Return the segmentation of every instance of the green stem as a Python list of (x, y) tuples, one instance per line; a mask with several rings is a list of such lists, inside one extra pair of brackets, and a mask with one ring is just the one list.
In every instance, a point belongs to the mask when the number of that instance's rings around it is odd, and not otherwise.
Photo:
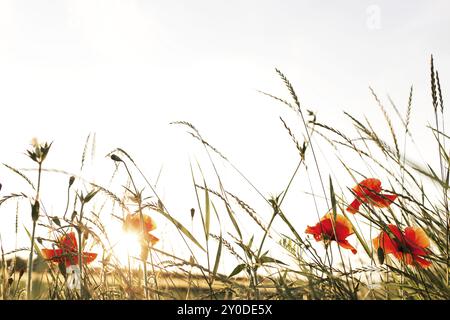
[(32, 271), (33, 263), (34, 243), (36, 224), (36, 223), (37, 222), (33, 221), (32, 230), (31, 241), (31, 245), (28, 262), (27, 273), (27, 300), (31, 300), (32, 286)]
[(83, 215), (84, 207), (84, 203), (82, 200), (80, 212), (79, 225), (77, 229), (78, 233), (78, 264), (80, 272), (80, 284), (81, 286), (80, 291), (80, 295), (83, 300), (83, 273), (82, 254), (82, 233), (81, 226)]
[[(37, 217), (35, 221), (33, 217), (32, 218), (33, 220), (32, 231), (30, 249), (27, 272), (27, 298), (29, 301), (32, 297), (31, 298), (32, 290), (32, 272), (33, 262), (34, 244), (36, 225)], [(38, 173), (38, 182), (36, 192), (36, 196), (35, 203), (39, 201), (40, 186), (42, 169), (42, 162), (39, 162)], [(36, 206), (36, 204), (33, 205)]]
[[(145, 233), (145, 228), (141, 202), (141, 197), (138, 193), (138, 190), (135, 184), (131, 174), (127, 165), (124, 161), (123, 163), (124, 165), (132, 184), (135, 191), (136, 195), (138, 198), (138, 206), (142, 233), (143, 236)], [(146, 299), (149, 299), (149, 295), (148, 290), (149, 286), (148, 285), (147, 270), (146, 261), (142, 261), (143, 266), (144, 280), (144, 290)], [(143, 249), (145, 248), (141, 248), (141, 250)], [(147, 246), (148, 248), (148, 243)], [(155, 280), (156, 282), (156, 277)]]

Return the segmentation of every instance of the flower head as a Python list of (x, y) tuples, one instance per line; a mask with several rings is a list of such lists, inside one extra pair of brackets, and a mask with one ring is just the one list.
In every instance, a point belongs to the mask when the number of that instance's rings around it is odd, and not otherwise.
[(351, 245), (346, 238), (354, 233), (352, 226), (350, 222), (345, 216), (337, 214), (335, 218), (334, 218), (332, 213), (328, 213), (314, 226), (308, 226), (305, 232), (309, 234), (313, 235), (316, 241), (325, 241), (326, 244), (331, 241), (335, 241), (342, 247), (350, 250), (354, 255), (358, 251)]
[(382, 231), (379, 236), (372, 240), (375, 249), (378, 250), (379, 248), (383, 249), (384, 254), (393, 254), (398, 259), (409, 265), (417, 265), (423, 268), (429, 267), (432, 263), (425, 259), (430, 253), (428, 248), (430, 244), (430, 240), (422, 229), (418, 227), (406, 227), (403, 233), (396, 225), (388, 225), (389, 232)]
[(370, 203), (376, 207), (381, 208), (388, 207), (397, 197), (397, 195), (389, 194), (381, 194), (382, 189), (380, 180), (375, 178), (369, 178), (364, 180), (357, 185), (352, 189), (355, 195), (356, 195), (356, 199), (348, 206), (347, 211), (354, 214), (354, 213), (358, 212), (359, 208), (362, 203)]
[(125, 219), (123, 226), (124, 231), (129, 232), (133, 232), (139, 234), (143, 234), (144, 239), (151, 243), (152, 245), (156, 244), (159, 240), (157, 237), (153, 236), (150, 232), (156, 229), (156, 224), (153, 219), (149, 216), (144, 214), (142, 215), (143, 221), (143, 227), (142, 229), (140, 214), (128, 214)]
[[(42, 249), (41, 251), (44, 258), (53, 262), (58, 263), (64, 263), (67, 267), (78, 264), (78, 246), (76, 238), (74, 232), (70, 232), (60, 238), (56, 243), (57, 248), (51, 249)], [(97, 258), (97, 253), (82, 252), (82, 257), (83, 263), (89, 264)]]

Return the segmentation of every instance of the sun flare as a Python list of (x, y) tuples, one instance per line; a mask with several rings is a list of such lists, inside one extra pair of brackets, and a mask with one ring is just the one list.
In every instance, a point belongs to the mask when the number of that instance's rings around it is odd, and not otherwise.
[(133, 268), (138, 262), (133, 258), (139, 257), (140, 253), (140, 249), (141, 247), (139, 239), (138, 234), (131, 232), (123, 232), (120, 234), (120, 238), (114, 249), (114, 253), (118, 260), (120, 264), (127, 267), (129, 263)]

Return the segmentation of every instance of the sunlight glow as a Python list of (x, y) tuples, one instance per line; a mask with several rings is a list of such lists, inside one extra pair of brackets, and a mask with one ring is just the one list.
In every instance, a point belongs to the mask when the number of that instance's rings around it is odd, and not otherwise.
[(140, 244), (138, 236), (136, 233), (122, 232), (119, 240), (114, 248), (114, 254), (117, 258), (122, 266), (128, 266), (129, 262), (131, 267), (136, 266), (137, 262), (133, 257), (140, 257)]

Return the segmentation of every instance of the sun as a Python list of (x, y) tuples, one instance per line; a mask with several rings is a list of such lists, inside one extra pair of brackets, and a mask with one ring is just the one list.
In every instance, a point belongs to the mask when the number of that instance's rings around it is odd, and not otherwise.
[(114, 254), (122, 266), (127, 266), (130, 264), (131, 268), (139, 263), (133, 257), (140, 257), (140, 251), (141, 247), (138, 235), (132, 232), (125, 232), (121, 231), (120, 238), (114, 247)]

